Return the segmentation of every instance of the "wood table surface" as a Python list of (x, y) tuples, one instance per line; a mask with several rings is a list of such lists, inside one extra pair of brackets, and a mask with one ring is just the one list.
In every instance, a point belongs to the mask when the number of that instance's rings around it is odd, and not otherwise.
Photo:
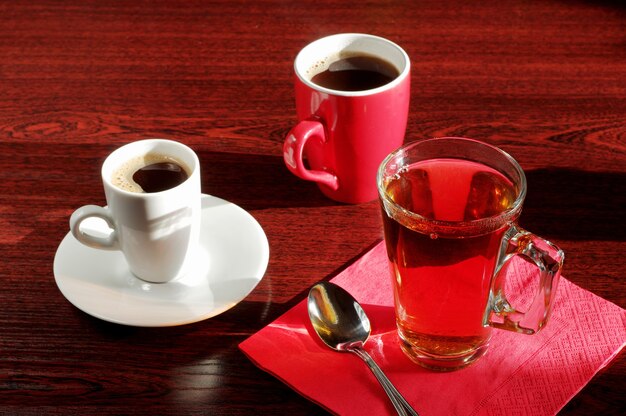
[[(471, 2), (455, 0), (345, 2), (340, 0), (258, 1), (0, 1), (0, 414), (148, 414), (152, 415), (229, 414), (325, 414), (323, 410), (252, 364), (238, 348), (238, 344), (288, 310), (316, 281), (331, 277), (383, 237), (378, 202), (344, 205), (325, 198), (314, 184), (297, 179), (288, 172), (282, 161), (282, 140), (296, 120), (291, 65), (299, 49), (319, 37), (339, 32), (365, 32), (385, 37), (403, 46), (412, 59), (412, 95), (406, 142), (436, 136), (466, 136), (490, 142), (511, 153), (527, 172), (529, 192), (520, 224), (559, 244), (567, 253), (564, 276), (576, 284), (624, 308), (626, 304), (626, 220), (626, 7), (622, 2), (578, 0)], [(270, 260), (264, 279), (246, 299), (220, 316), (190, 325), (164, 328), (138, 328), (104, 322), (78, 310), (65, 299), (56, 286), (52, 267), (56, 249), (68, 230), (68, 219), (73, 210), (87, 203), (105, 205), (98, 169), (108, 153), (124, 143), (148, 137), (172, 138), (191, 146), (201, 158), (203, 191), (240, 205), (258, 220), (270, 241)], [(562, 415), (619, 414), (626, 405), (626, 361), (622, 353), (586, 385), (561, 411)]]

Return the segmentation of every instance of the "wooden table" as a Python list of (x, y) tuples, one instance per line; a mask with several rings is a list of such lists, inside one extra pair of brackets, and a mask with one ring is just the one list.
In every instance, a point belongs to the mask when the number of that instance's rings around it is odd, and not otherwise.
[[(0, 1), (0, 414), (320, 414), (324, 411), (256, 367), (237, 349), (238, 344), (286, 311), (314, 282), (332, 275), (382, 237), (377, 201), (347, 206), (324, 198), (314, 184), (295, 179), (282, 165), (282, 140), (295, 121), (291, 62), (300, 48), (317, 37), (340, 32), (365, 32), (387, 37), (403, 46), (412, 59), (412, 96), (407, 141), (446, 135), (468, 136), (494, 143), (514, 155), (528, 173), (529, 192), (521, 224), (558, 243), (567, 253), (565, 276), (574, 283), (626, 308), (626, 220), (626, 8), (618, 2), (573, 0), (473, 2), (446, 0), (412, 2), (274, 1), (35, 1), (23, 2)], [(56, 249), (68, 230), (68, 216), (84, 203), (105, 204), (98, 171), (106, 155), (121, 144), (149, 136), (181, 140), (198, 152), (203, 168), (203, 190), (245, 208), (260, 222), (268, 237), (272, 256), (265, 277), (249, 297), (227, 312), (212, 319), (184, 326), (151, 329), (116, 325), (93, 318), (72, 306), (56, 288), (52, 267)], [(626, 404), (626, 361), (623, 354), (597, 376), (560, 412), (564, 415), (617, 414)]]

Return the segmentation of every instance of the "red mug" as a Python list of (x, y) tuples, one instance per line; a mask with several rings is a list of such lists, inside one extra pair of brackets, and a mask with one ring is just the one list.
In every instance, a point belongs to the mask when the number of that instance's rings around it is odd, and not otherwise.
[[(316, 182), (323, 194), (336, 201), (348, 203), (361, 203), (377, 199), (376, 174), (378, 167), (387, 154), (403, 144), (406, 127), (410, 97), (410, 59), (403, 49), (389, 40), (370, 34), (335, 34), (319, 39), (309, 44), (300, 51), (294, 62), (296, 107), (299, 122), (288, 134), (283, 147), (284, 162), (291, 172), (302, 179)], [(308, 161), (308, 166), (304, 163), (305, 156)]]

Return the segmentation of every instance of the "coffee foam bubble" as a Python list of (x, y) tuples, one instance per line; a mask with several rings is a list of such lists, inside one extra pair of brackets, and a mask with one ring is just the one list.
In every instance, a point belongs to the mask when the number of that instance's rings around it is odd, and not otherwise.
[(190, 176), (190, 169), (183, 163), (181, 161), (170, 156), (156, 153), (149, 153), (131, 159), (125, 162), (115, 169), (112, 175), (111, 181), (113, 185), (125, 191), (137, 193), (144, 193), (144, 190), (133, 179), (133, 175), (140, 169), (151, 164), (172, 162), (180, 166), (184, 169), (188, 176)]

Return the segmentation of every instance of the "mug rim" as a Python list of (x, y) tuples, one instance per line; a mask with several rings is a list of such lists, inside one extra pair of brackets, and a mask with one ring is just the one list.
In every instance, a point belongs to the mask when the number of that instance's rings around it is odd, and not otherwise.
[[(104, 184), (113, 190), (129, 197), (144, 198), (156, 198), (164, 193), (176, 190), (190, 182), (192, 178), (199, 174), (199, 159), (196, 153), (188, 146), (180, 142), (174, 140), (158, 138), (150, 138), (129, 142), (119, 147), (109, 154), (104, 161), (101, 168), (101, 177)], [(124, 162), (142, 153), (148, 153), (152, 150), (158, 151), (159, 146), (169, 146), (177, 148), (188, 155), (188, 159), (181, 160), (190, 170), (188, 178), (181, 183), (171, 188), (162, 191), (154, 192), (134, 192), (123, 189), (113, 184), (111, 177), (113, 171), (119, 167)], [(125, 157), (120, 156), (126, 153), (130, 150), (131, 154)], [(160, 151), (168, 155), (172, 152)], [(173, 156), (178, 159), (183, 159), (178, 156)]]
[[(379, 36), (361, 33), (340, 33), (323, 37), (313, 41), (300, 50), (294, 61), (294, 71), (298, 79), (304, 84), (310, 88), (320, 92), (335, 96), (356, 97), (360, 97), (373, 95), (393, 89), (407, 78), (410, 73), (410, 59), (408, 55), (402, 47), (390, 40)], [(400, 55), (402, 62), (402, 68), (398, 68), (394, 63), (392, 63), (400, 72), (398, 76), (388, 83), (376, 88), (356, 91), (346, 91), (333, 89), (321, 86), (311, 81), (311, 79), (303, 74), (308, 68), (301, 68), (301, 61), (306, 57), (308, 52), (312, 50), (321, 43), (329, 42), (333, 40), (342, 40), (346, 43), (325, 54), (331, 56), (338, 53), (343, 50), (353, 42), (359, 39), (365, 39), (370, 42), (377, 42), (385, 45)], [(377, 53), (377, 56), (381, 57), (388, 61), (387, 57)]]
[[(376, 183), (383, 210), (389, 214), (387, 207), (391, 207), (394, 211), (399, 212), (402, 216), (415, 219), (417, 224), (428, 224), (428, 227), (417, 227), (415, 231), (427, 233), (440, 233), (444, 236), (476, 236), (486, 234), (502, 228), (515, 221), (521, 212), (522, 207), (527, 191), (527, 185), (525, 173), (517, 161), (509, 154), (496, 146), (474, 139), (462, 137), (439, 137), (414, 141), (407, 143), (390, 153), (380, 164), (376, 177)], [(510, 164), (519, 176), (519, 183), (514, 183), (519, 190), (515, 200), (509, 208), (495, 215), (468, 221), (463, 220), (459, 221), (439, 220), (429, 218), (406, 209), (392, 199), (385, 190), (384, 183), (386, 166), (395, 158), (413, 148), (436, 141), (441, 142), (449, 142), (453, 141), (467, 143), (473, 146), (482, 146), (497, 152)], [(508, 179), (513, 180), (501, 170), (491, 165), (486, 165), (505, 175)], [(426, 158), (425, 160), (434, 158)]]

